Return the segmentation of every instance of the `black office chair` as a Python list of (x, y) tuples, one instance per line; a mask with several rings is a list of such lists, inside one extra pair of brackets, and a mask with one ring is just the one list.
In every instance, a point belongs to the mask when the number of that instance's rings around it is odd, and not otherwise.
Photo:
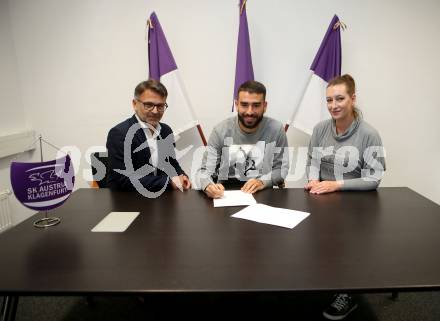
[[(107, 188), (108, 165), (108, 156), (107, 152), (95, 152), (90, 155), (91, 161), (91, 165), (93, 178), (94, 180), (92, 183), (92, 187), (103, 188)], [(102, 166), (106, 167), (105, 168), (105, 173), (104, 177), (97, 177), (98, 171), (97, 169), (103, 169)]]

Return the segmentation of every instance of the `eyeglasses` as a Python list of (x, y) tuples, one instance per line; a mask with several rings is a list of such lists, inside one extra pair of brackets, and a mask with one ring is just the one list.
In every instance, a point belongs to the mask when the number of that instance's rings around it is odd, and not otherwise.
[(134, 99), (141, 103), (146, 111), (153, 111), (156, 106), (157, 111), (162, 112), (164, 112), (168, 106), (167, 103), (160, 103), (156, 104), (152, 102), (143, 102), (140, 100), (136, 98)]

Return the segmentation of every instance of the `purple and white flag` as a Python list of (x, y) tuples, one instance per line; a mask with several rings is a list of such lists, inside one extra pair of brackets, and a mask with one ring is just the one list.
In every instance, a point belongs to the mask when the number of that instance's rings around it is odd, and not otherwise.
[(314, 126), (323, 120), (330, 118), (326, 102), (326, 88), (329, 80), (337, 76), (341, 75), (341, 40), (339, 19), (336, 14), (332, 19), (319, 49), (310, 68), (311, 74), (299, 104), (293, 115), (286, 124), (292, 125), (310, 135), (312, 134)]
[(238, 39), (237, 50), (236, 64), (235, 79), (234, 91), (233, 98), (236, 99), (240, 85), (249, 80), (254, 80), (254, 76), (251, 53), (249, 32), (247, 19), (246, 8), (246, 0), (240, 0), (239, 13), (240, 14)]
[(155, 12), (150, 15), (148, 35), (149, 78), (161, 81), (168, 90), (167, 102), (169, 106), (169, 110), (164, 115), (163, 119), (173, 130), (175, 134), (179, 134), (199, 124), (187, 94), (183, 83), (180, 77), (177, 65), (171, 51), (161, 25)]
[(70, 156), (67, 155), (58, 159), (44, 162), (34, 163), (12, 162), (10, 170), (12, 188), (17, 199), (25, 206), (31, 209), (41, 211), (51, 210), (62, 205), (67, 199), (73, 191), (74, 179), (74, 171)]

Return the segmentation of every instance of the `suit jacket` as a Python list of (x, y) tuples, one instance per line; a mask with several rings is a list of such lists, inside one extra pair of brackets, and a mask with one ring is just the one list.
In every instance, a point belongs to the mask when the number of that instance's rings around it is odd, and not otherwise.
[[(164, 123), (160, 123), (161, 129), (157, 138), (158, 142), (158, 163), (156, 173), (153, 171), (149, 173), (135, 173), (136, 170), (149, 163), (151, 155), (144, 130), (140, 125), (134, 114), (132, 117), (122, 122), (111, 129), (108, 134), (106, 144), (108, 152), (108, 169), (107, 182), (109, 187), (113, 189), (124, 190), (135, 190), (130, 178), (138, 180), (146, 189), (152, 192), (158, 191), (166, 185), (170, 189), (170, 183), (169, 176), (185, 174), (176, 159), (174, 147), (175, 147), (174, 137), (171, 128)], [(132, 142), (128, 145), (127, 154), (124, 161), (124, 142), (126, 138)], [(115, 169), (128, 170), (125, 174), (118, 173)], [(126, 161), (130, 162), (129, 157), (131, 154), (132, 168), (128, 162), (126, 168)], [(146, 147), (136, 151), (145, 142)]]

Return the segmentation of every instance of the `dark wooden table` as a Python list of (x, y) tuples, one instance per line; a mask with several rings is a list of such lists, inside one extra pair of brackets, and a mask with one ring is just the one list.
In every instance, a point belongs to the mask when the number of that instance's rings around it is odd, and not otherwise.
[[(32, 227), (35, 216), (0, 235), (0, 294), (9, 296), (26, 295), (41, 295), (180, 292), (317, 291), (360, 291), (365, 292), (440, 289), (440, 206), (407, 188), (381, 188), (377, 191), (336, 193), (325, 195), (311, 195), (301, 189), (265, 190), (254, 195), (259, 203), (310, 212), (310, 216), (292, 230), (229, 217), (243, 207), (214, 208), (210, 199), (200, 192), (167, 192), (157, 199), (147, 199), (135, 193), (113, 192), (107, 189), (81, 189), (75, 192), (63, 207), (53, 211), (52, 215), (61, 217), (62, 221), (58, 226), (43, 230)], [(91, 233), (91, 229), (111, 211), (141, 211), (139, 215), (125, 233)]]

